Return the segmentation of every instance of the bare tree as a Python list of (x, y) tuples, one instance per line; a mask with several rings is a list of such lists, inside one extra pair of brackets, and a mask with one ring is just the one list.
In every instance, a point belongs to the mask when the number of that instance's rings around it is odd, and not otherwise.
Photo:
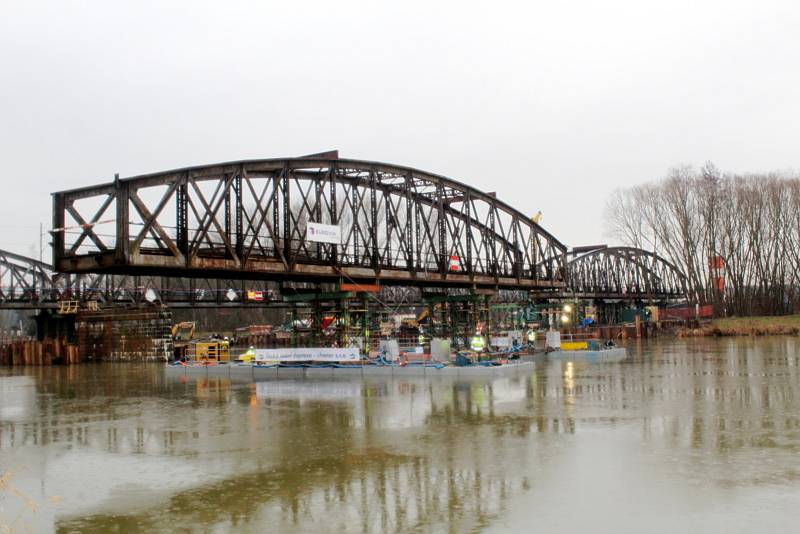
[[(629, 245), (654, 250), (678, 266), (687, 276), (691, 298), (697, 302), (714, 304), (716, 314), (782, 314), (798, 310), (800, 275), (800, 180), (795, 176), (772, 173), (747, 175), (723, 174), (709, 161), (698, 171), (686, 166), (671, 169), (661, 181), (614, 192), (606, 206), (606, 232)], [(714, 267), (717, 256), (724, 261), (725, 289), (716, 288)]]

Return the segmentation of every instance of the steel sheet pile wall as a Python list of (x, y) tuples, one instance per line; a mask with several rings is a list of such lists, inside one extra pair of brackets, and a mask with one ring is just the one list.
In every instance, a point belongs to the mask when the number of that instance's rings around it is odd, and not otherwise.
[(0, 347), (0, 365), (7, 366), (69, 364), (79, 363), (81, 359), (77, 345), (69, 344), (63, 337), (58, 339), (47, 339), (40, 341), (33, 339), (21, 339), (8, 342)]
[(81, 313), (76, 319), (76, 334), (79, 350), (84, 360), (125, 361), (143, 361), (164, 360), (172, 356), (173, 346), (171, 335), (172, 313), (168, 310), (160, 308), (145, 310), (114, 310)]

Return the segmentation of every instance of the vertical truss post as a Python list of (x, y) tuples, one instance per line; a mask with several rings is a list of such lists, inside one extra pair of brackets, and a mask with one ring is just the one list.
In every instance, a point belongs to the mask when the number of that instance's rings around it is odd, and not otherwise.
[(415, 203), (414, 215), (415, 223), (415, 229), (414, 244), (415, 248), (414, 255), (416, 256), (417, 266), (415, 270), (423, 269), (427, 271), (427, 267), (422, 264), (427, 261), (427, 258), (423, 258), (422, 251), (422, 242), (421, 213), (420, 215), (421, 207), (419, 203)]
[[(231, 189), (230, 185), (225, 177), (220, 178), (225, 181), (224, 204), (224, 225), (225, 239), (229, 244), (231, 241), (232, 230), (231, 223)], [(230, 257), (230, 251), (226, 248), (226, 257)], [(232, 183), (236, 176), (231, 176), (231, 183)]]
[[(497, 277), (497, 253), (496, 246), (497, 244), (494, 239), (490, 236), (489, 240), (490, 256), (489, 260), (490, 266), (489, 273)], [(495, 226), (495, 210), (494, 206), (490, 206), (489, 213), (489, 228), (493, 235), (498, 234)]]
[(235, 196), (235, 224), (236, 238), (235, 249), (237, 257), (243, 261), (244, 249), (243, 214), (243, 195), (242, 182), (243, 168), (234, 179), (233, 185)]
[(280, 234), (280, 183), (281, 177), (277, 175), (273, 177), (272, 201), (273, 213), (272, 228), (275, 241), (275, 254), (279, 254), (279, 244), (278, 242)]
[(118, 264), (128, 264), (130, 260), (129, 218), (129, 184), (126, 182), (121, 182), (118, 175), (115, 175), (116, 215), (116, 236), (115, 259)]
[(376, 180), (375, 172), (370, 172), (370, 236), (372, 252), (371, 255), (371, 267), (377, 272), (379, 269), (378, 242), (377, 201), (375, 184)]
[(187, 176), (180, 177), (180, 184), (176, 190), (176, 230), (177, 246), (180, 252), (186, 256), (188, 255), (188, 236), (187, 183)]
[(385, 193), (383, 194), (385, 214), (385, 224), (386, 240), (385, 245), (383, 248), (383, 262), (390, 267), (392, 266), (392, 253), (391, 249), (392, 235), (392, 229), (396, 226), (395, 221), (395, 217), (391, 210), (390, 194)]
[(519, 282), (522, 276), (523, 258), (519, 245), (519, 235), (518, 237), (519, 229), (518, 222), (515, 221), (511, 226), (514, 238), (513, 239), (513, 257), (514, 255), (513, 275)]
[(52, 237), (52, 246), (53, 268), (57, 270), (59, 261), (64, 257), (65, 251), (65, 232), (64, 228), (66, 224), (65, 209), (65, 198), (64, 193), (55, 193), (53, 196), (53, 225), (54, 231), (51, 233)]
[(466, 221), (465, 225), (466, 255), (467, 255), (465, 264), (466, 270), (469, 274), (473, 274), (472, 257), (472, 236), (471, 213), (471, 197), (469, 191), (465, 192), (464, 205), (464, 209)]
[[(317, 179), (314, 184), (315, 186), (315, 203), (311, 215), (314, 221), (320, 223), (322, 222), (322, 212), (321, 207), (324, 183), (322, 179)], [(322, 260), (322, 245), (318, 242), (315, 247), (316, 257), (314, 258), (318, 261)]]
[(406, 230), (404, 242), (400, 245), (407, 249), (407, 267), (412, 273), (416, 272), (415, 263), (414, 227), (413, 224), (413, 207), (410, 190), (411, 186), (411, 176), (405, 176), (405, 191), (406, 213)]
[(287, 171), (284, 175), (282, 180), (283, 194), (283, 228), (284, 250), (284, 255), (288, 261), (291, 257), (291, 206), (289, 172)]
[(441, 184), (437, 184), (436, 192), (437, 196), (437, 201), (438, 215), (437, 219), (438, 227), (438, 261), (440, 273), (445, 274), (447, 273), (448, 261), (446, 257), (447, 253), (447, 235), (446, 237), (447, 226), (445, 216), (444, 203), (445, 201), (443, 188)]
[[(339, 225), (337, 208), (336, 189), (336, 184), (335, 180), (336, 174), (335, 164), (331, 163), (330, 176), (330, 205), (331, 225)], [(331, 263), (335, 265), (338, 263), (337, 257), (338, 249), (338, 245), (334, 244), (331, 247)]]
[(361, 262), (359, 245), (360, 229), (359, 219), (360, 211), (358, 201), (357, 185), (353, 185), (351, 190), (352, 196), (353, 218), (353, 227), (352, 231), (353, 235), (354, 257), (354, 264), (358, 265)]

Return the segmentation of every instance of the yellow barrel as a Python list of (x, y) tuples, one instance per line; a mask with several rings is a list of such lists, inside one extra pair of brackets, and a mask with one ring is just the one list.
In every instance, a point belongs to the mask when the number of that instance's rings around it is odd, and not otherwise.
[(561, 350), (584, 350), (588, 349), (588, 341), (572, 341), (568, 342), (562, 341), (561, 344)]

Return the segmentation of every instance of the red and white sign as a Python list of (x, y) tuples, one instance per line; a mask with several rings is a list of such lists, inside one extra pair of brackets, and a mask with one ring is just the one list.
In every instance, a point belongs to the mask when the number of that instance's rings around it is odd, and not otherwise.
[(262, 291), (258, 291), (248, 290), (247, 292), (247, 296), (248, 300), (253, 301), (263, 301), (264, 299), (264, 292)]
[(459, 271), (460, 269), (460, 260), (459, 256), (453, 255), (450, 256), (449, 265), (449, 271)]
[(717, 255), (717, 256), (709, 256), (709, 268), (711, 272), (712, 282), (713, 287), (723, 293), (725, 289), (725, 262), (723, 257)]

